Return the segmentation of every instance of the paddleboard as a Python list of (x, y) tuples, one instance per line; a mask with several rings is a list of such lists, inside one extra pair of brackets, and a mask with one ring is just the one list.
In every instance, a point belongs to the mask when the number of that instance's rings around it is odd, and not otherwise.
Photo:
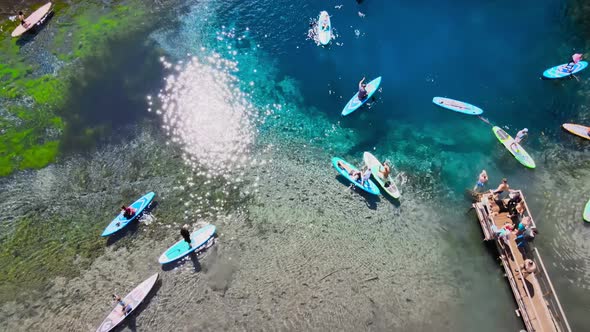
[[(379, 190), (373, 181), (369, 179), (363, 183), (365, 184), (361, 186), (361, 182), (356, 180), (352, 178), (349, 172), (359, 170), (342, 159), (337, 157), (332, 157), (332, 163), (334, 167), (341, 175), (345, 177), (356, 186), (361, 189), (367, 192), (375, 195), (379, 195)], [(344, 169), (338, 166), (339, 161), (344, 167)]]
[[(386, 193), (393, 198), (399, 199), (400, 193), (397, 187), (391, 174), (385, 179), (381, 178), (378, 172), (382, 169), (383, 165), (375, 156), (368, 152), (364, 152), (363, 159), (367, 167), (371, 168), (372, 176)], [(386, 182), (388, 182), (389, 186), (386, 186)]]
[(213, 225), (207, 225), (194, 232), (190, 235), (191, 239), (191, 246), (189, 249), (188, 243), (184, 239), (178, 242), (172, 246), (161, 255), (159, 259), (159, 264), (166, 264), (177, 260), (182, 258), (200, 248), (208, 242), (212, 238), (216, 231), (216, 227)]
[(16, 37), (20, 36), (27, 31), (33, 27), (47, 15), (50, 12), (52, 5), (51, 1), (47, 3), (38, 9), (29, 16), (25, 18), (26, 27), (19, 23), (18, 27), (12, 32), (11, 36)]
[(331, 23), (329, 14), (325, 11), (321, 11), (319, 17), (317, 27), (317, 33), (318, 39), (321, 45), (327, 45), (331, 40), (332, 34), (331, 27)]
[(437, 105), (452, 111), (470, 115), (479, 115), (483, 113), (482, 109), (478, 107), (465, 102), (460, 101), (447, 98), (439, 97), (434, 97), (432, 101)]
[(131, 310), (126, 314), (124, 313), (121, 305), (117, 304), (111, 312), (101, 324), (96, 331), (99, 332), (107, 332), (112, 330), (134, 311), (147, 296), (155, 284), (158, 279), (158, 272), (146, 280), (144, 281), (129, 293), (123, 300), (124, 304), (131, 305)]
[(343, 110), (341, 114), (345, 116), (353, 112), (359, 108), (367, 102), (373, 95), (376, 92), (380, 85), (382, 77), (378, 77), (373, 80), (366, 85), (366, 89), (368, 94), (367, 98), (362, 101), (358, 99), (358, 92), (354, 95), (346, 105)]
[(528, 153), (518, 144), (516, 144), (516, 147), (511, 147), (511, 145), (514, 141), (514, 139), (502, 129), (500, 127), (494, 126), (492, 129), (494, 133), (497, 138), (516, 159), (523, 165), (529, 168), (535, 168), (536, 166), (534, 161)]
[(543, 72), (543, 77), (550, 79), (557, 79), (572, 76), (570, 75), (575, 74), (583, 70), (588, 66), (588, 62), (584, 61), (581, 61), (574, 65), (573, 64), (573, 69), (571, 72), (566, 69), (567, 64), (562, 64), (548, 69)]
[(590, 222), (590, 199), (586, 204), (584, 209), (583, 216), (583, 217), (586, 222)]
[(564, 129), (575, 135), (588, 139), (590, 139), (590, 135), (588, 135), (589, 130), (590, 132), (590, 127), (589, 127), (584, 126), (576, 124), (566, 123), (562, 125)]
[(140, 198), (129, 206), (136, 210), (135, 214), (128, 219), (123, 216), (123, 212), (119, 213), (119, 215), (111, 221), (111, 222), (105, 229), (101, 235), (103, 237), (111, 235), (118, 231), (122, 229), (126, 226), (145, 210), (145, 209), (152, 201), (155, 196), (155, 192), (150, 192)]

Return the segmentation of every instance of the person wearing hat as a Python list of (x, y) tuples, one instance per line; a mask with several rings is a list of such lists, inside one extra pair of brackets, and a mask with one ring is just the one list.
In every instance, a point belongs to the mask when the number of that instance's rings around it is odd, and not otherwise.
[(191, 240), (189, 230), (189, 226), (186, 224), (182, 226), (180, 232), (181, 235), (188, 244), (189, 248), (191, 248)]
[(528, 129), (526, 128), (524, 128), (517, 133), (513, 143), (509, 146), (516, 148), (514, 149), (518, 150), (517, 144), (520, 144), (523, 139), (528, 135)]

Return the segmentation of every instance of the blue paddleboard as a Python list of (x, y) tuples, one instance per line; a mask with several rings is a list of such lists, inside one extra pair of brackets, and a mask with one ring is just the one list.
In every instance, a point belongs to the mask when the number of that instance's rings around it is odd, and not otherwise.
[(353, 112), (359, 108), (367, 102), (373, 95), (376, 92), (380, 85), (382, 77), (378, 77), (373, 80), (366, 85), (366, 89), (368, 94), (367, 98), (361, 101), (358, 97), (358, 92), (354, 95), (346, 105), (343, 110), (341, 114), (345, 116)]
[(571, 72), (566, 69), (567, 64), (559, 65), (548, 69), (543, 72), (543, 77), (550, 79), (557, 79), (572, 76), (570, 75), (575, 74), (583, 70), (588, 66), (588, 62), (584, 61), (581, 61), (574, 65), (573, 64), (573, 69)]
[(194, 232), (190, 235), (191, 239), (191, 246), (190, 249), (187, 242), (183, 240), (179, 241), (168, 249), (160, 256), (159, 261), (160, 264), (166, 264), (177, 260), (184, 257), (189, 254), (200, 248), (204, 245), (212, 238), (216, 231), (216, 227), (213, 225), (207, 225)]
[(105, 229), (101, 235), (103, 237), (111, 235), (124, 228), (139, 215), (144, 211), (147, 206), (151, 203), (155, 196), (155, 192), (150, 192), (145, 195), (129, 206), (136, 210), (135, 214), (128, 219), (124, 217), (122, 212), (114, 219), (111, 222)]
[[(349, 175), (349, 172), (355, 170), (353, 171), (359, 170), (342, 159), (337, 157), (332, 157), (332, 163), (334, 167), (341, 175), (345, 177), (356, 186), (361, 189), (367, 192), (375, 195), (379, 195), (380, 193), (379, 189), (373, 181), (369, 179), (365, 181), (364, 185), (361, 185), (361, 182), (354, 179)], [(338, 166), (339, 161), (346, 169), (344, 169)]]
[(433, 97), (433, 103), (446, 109), (465, 114), (472, 115), (479, 115), (483, 113), (482, 109), (478, 107), (462, 101), (454, 100), (449, 98), (437, 97)]

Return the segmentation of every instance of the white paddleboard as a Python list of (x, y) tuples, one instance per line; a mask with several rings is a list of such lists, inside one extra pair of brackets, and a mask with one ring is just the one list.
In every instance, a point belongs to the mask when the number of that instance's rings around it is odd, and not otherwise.
[(19, 26), (12, 32), (11, 37), (18, 37), (33, 27), (47, 15), (50, 12), (52, 5), (51, 1), (47, 3), (38, 9), (29, 16), (25, 18), (26, 27), (19, 23)]

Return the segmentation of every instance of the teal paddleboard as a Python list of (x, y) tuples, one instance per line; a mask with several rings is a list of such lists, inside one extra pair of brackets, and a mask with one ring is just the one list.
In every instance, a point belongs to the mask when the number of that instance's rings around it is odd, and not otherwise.
[(568, 68), (566, 64), (559, 65), (548, 69), (543, 72), (543, 77), (549, 79), (558, 79), (568, 77), (579, 72), (583, 70), (588, 66), (588, 62), (584, 61), (579, 61), (578, 63), (569, 68)]
[[(380, 192), (378, 188), (372, 180), (368, 179), (364, 182), (363, 186), (360, 181), (353, 179), (349, 172), (354, 171), (358, 171), (358, 169), (342, 159), (337, 157), (332, 158), (332, 163), (334, 167), (340, 174), (346, 178), (351, 182), (357, 187), (367, 192), (378, 196)], [(339, 162), (342, 167), (338, 166)]]
[(586, 203), (585, 208), (583, 213), (583, 217), (586, 222), (590, 222), (590, 200)]
[(381, 81), (382, 77), (378, 77), (373, 80), (366, 85), (366, 89), (368, 94), (364, 100), (359, 100), (358, 96), (358, 92), (354, 95), (346, 105), (343, 110), (341, 114), (345, 116), (355, 111), (363, 105), (370, 99), (380, 86)]
[(216, 227), (213, 225), (207, 225), (194, 232), (190, 235), (191, 241), (191, 246), (190, 248), (187, 242), (183, 240), (179, 241), (168, 249), (160, 256), (159, 261), (160, 264), (167, 264), (182, 258), (200, 248), (208, 242), (214, 235), (216, 231)]
[(111, 235), (119, 231), (128, 225), (132, 221), (140, 215), (149, 205), (152, 201), (155, 196), (155, 192), (150, 192), (145, 195), (130, 205), (130, 207), (136, 210), (135, 214), (129, 218), (125, 218), (122, 211), (116, 218), (114, 218), (111, 222), (105, 229), (101, 235), (103, 237)]

